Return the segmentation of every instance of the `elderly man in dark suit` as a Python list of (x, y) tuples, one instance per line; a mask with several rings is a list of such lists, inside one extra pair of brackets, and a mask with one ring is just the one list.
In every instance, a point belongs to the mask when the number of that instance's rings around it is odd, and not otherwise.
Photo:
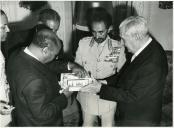
[(131, 52), (133, 55), (130, 64), (125, 67), (124, 70), (120, 71), (118, 82), (114, 86), (106, 86), (99, 83), (95, 80), (97, 86), (90, 86), (84, 87), (81, 91), (99, 92), (100, 97), (104, 99), (118, 102), (118, 108), (120, 124), (123, 126), (158, 126), (160, 121), (162, 104), (162, 95), (166, 77), (168, 71), (166, 54), (160, 44), (154, 39), (150, 36), (148, 30), (147, 22), (141, 15), (136, 17), (130, 17), (124, 20), (119, 26), (121, 38), (130, 53)]
[[(7, 70), (8, 78), (12, 92), (16, 109), (15, 110), (15, 116), (17, 120), (17, 126), (62, 126), (63, 124), (62, 110), (67, 106), (67, 98), (72, 93), (65, 91), (63, 93), (59, 94), (60, 88), (58, 82), (57, 71), (53, 72), (53, 68), (51, 68), (47, 63), (51, 62), (58, 54), (61, 48), (61, 42), (53, 31), (49, 29), (40, 29), (35, 35), (32, 42), (29, 46), (16, 51), (10, 56), (9, 61), (7, 66)], [(63, 66), (60, 68), (65, 68), (64, 71), (68, 71), (67, 66)], [(74, 68), (71, 63), (68, 68)]]

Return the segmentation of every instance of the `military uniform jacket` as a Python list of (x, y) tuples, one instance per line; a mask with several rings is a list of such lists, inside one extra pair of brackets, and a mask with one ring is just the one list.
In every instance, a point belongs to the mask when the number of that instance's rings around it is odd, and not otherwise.
[[(77, 49), (75, 62), (76, 62), (82, 66), (88, 71), (90, 71), (94, 78), (99, 79), (103, 79), (112, 75), (115, 74), (116, 70), (119, 71), (125, 62), (126, 61), (124, 51), (124, 45), (117, 41), (112, 39), (108, 36), (105, 41), (98, 45), (99, 44), (94, 41), (93, 37), (86, 37), (81, 40), (80, 40), (78, 49)], [(121, 47), (120, 53), (119, 55), (119, 59), (118, 63), (109, 62), (105, 61), (106, 57), (106, 56), (110, 54), (113, 47)]]
[[(116, 83), (112, 80), (107, 79), (110, 78), (112, 79), (116, 77), (115, 76), (116, 71), (120, 70), (125, 61), (124, 49), (123, 45), (119, 42), (110, 38), (108, 36), (105, 41), (98, 45), (99, 44), (94, 41), (93, 37), (86, 37), (81, 40), (80, 40), (78, 49), (76, 53), (76, 57), (75, 61), (82, 66), (88, 71), (90, 71), (92, 76), (96, 79), (104, 80), (103, 79), (107, 81), (107, 83), (112, 83), (110, 84)], [(98, 95), (92, 95), (87, 93), (79, 92), (77, 96), (77, 98), (81, 104), (83, 111), (89, 114), (97, 115), (101, 115), (108, 112), (113, 111), (115, 111), (116, 107), (116, 102), (109, 101), (100, 99)], [(119, 56), (119, 60), (118, 63), (109, 62), (105, 61), (106, 56), (110, 54), (113, 47), (121, 47)]]

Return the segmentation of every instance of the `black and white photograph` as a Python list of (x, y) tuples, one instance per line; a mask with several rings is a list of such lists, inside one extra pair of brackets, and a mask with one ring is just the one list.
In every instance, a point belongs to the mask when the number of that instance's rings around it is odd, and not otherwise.
[(21, 0), (0, 0), (1, 13), (0, 20), (0, 93), (0, 127), (173, 127), (173, 26), (173, 1), (104, 1), (71, 1), (41, 0), (37, 1)]

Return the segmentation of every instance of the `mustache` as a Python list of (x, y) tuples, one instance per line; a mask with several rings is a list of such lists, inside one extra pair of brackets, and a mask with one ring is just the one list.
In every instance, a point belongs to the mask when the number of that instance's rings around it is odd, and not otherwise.
[(104, 40), (106, 39), (100, 38), (93, 38), (96, 40)]
[(95, 38), (93, 39), (97, 42), (102, 42), (106, 39), (100, 38)]

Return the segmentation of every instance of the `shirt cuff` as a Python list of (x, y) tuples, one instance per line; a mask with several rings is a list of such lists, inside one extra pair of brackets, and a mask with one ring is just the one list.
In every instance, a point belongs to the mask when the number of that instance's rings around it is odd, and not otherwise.
[(67, 68), (69, 71), (70, 69), (71, 71), (70, 66), (68, 61)]
[(105, 80), (99, 80), (100, 83), (103, 84), (107, 85), (107, 81)]

